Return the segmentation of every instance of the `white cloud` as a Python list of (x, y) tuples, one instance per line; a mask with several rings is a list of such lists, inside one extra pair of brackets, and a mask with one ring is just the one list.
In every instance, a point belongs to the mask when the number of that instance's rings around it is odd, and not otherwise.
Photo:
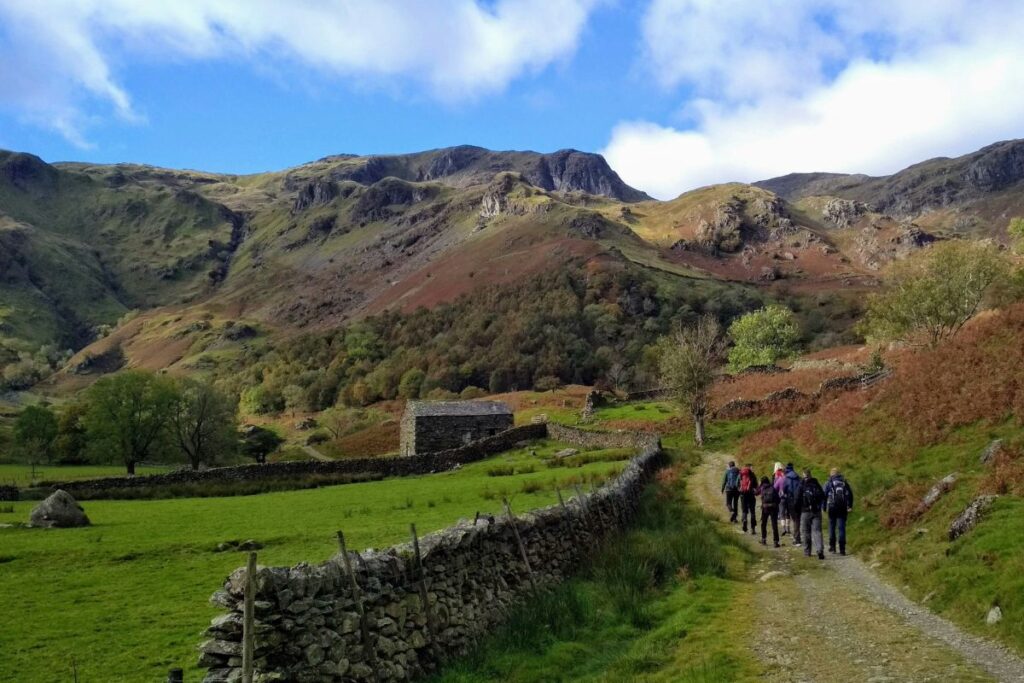
[(757, 4), (731, 0), (654, 0), (645, 19), (646, 58), (658, 81), (668, 89), (683, 85), (694, 98), (685, 106), (693, 125), (683, 128), (642, 121), (625, 121), (615, 127), (604, 153), (625, 181), (664, 199), (701, 185), (734, 180), (750, 181), (797, 171), (888, 173), (931, 156), (961, 154), (996, 140), (1024, 135), (1024, 46), (1024, 4), (999, 0), (919, 2), (915, 0), (765, 0)]
[(82, 142), (81, 125), (100, 103), (129, 121), (138, 116), (130, 94), (117, 78), (117, 63), (133, 59), (158, 60), (245, 58), (273, 64), (282, 61), (343, 77), (416, 83), (441, 100), (457, 101), (499, 91), (519, 76), (571, 55), (596, 0), (435, 0), (428, 2), (401, 0), (177, 0), (157, 3), (144, 0), (0, 0), (0, 47), (5, 53), (0, 66), (0, 104), (24, 117), (56, 129), (73, 142)]

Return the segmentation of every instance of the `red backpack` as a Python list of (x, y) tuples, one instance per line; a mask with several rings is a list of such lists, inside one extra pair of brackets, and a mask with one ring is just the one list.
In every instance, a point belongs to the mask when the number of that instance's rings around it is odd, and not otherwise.
[(740, 473), (740, 493), (752, 493), (756, 487), (756, 483), (752, 471), (749, 467), (744, 467)]

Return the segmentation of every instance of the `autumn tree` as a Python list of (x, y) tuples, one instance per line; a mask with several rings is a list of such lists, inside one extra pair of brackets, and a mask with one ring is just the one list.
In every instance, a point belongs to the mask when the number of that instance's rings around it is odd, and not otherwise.
[(885, 290), (870, 297), (861, 329), (867, 336), (877, 339), (901, 340), (911, 344), (932, 347), (953, 336), (980, 310), (997, 287), (1008, 279), (1010, 271), (1006, 258), (990, 243), (950, 241), (936, 244), (911, 258), (895, 263), (889, 271)]
[(237, 403), (208, 382), (188, 379), (178, 381), (177, 394), (170, 413), (169, 426), (174, 442), (195, 471), (201, 466), (213, 464), (220, 455), (231, 452), (237, 447), (236, 424)]
[(102, 459), (112, 453), (123, 462), (129, 475), (135, 475), (135, 465), (161, 452), (168, 442), (166, 429), (176, 400), (176, 391), (173, 381), (150, 372), (139, 370), (128, 370), (100, 379), (87, 391), (87, 409), (83, 419), (91, 451)]
[(712, 315), (704, 315), (692, 326), (679, 328), (660, 342), (660, 371), (663, 381), (674, 393), (677, 399), (690, 413), (694, 421), (696, 444), (703, 446), (705, 438), (705, 421), (709, 405), (710, 390), (723, 361), (725, 343), (719, 323)]

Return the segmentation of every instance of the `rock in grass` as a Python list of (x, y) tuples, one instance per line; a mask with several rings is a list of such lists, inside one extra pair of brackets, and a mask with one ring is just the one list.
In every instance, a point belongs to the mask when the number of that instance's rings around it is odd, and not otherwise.
[(780, 571), (769, 571), (757, 579), (761, 582), (767, 582), (777, 578), (780, 578), (788, 576), (788, 574), (784, 572)]
[(1001, 439), (994, 439), (988, 444), (979, 457), (980, 464), (988, 464), (1000, 451), (1003, 443)]
[(34, 527), (51, 528), (64, 528), (88, 526), (91, 524), (83, 509), (70, 494), (62, 490), (57, 490), (33, 509), (30, 515), (30, 525)]
[(555, 453), (553, 457), (559, 458), (563, 458), (578, 454), (578, 449), (566, 448)]
[(998, 496), (992, 495), (985, 495), (977, 498), (968, 505), (964, 510), (951, 524), (948, 531), (948, 537), (951, 542), (969, 532), (978, 524)]
[(988, 613), (986, 617), (986, 624), (990, 626), (998, 624), (1002, 619), (1002, 612), (1000, 607), (997, 605), (991, 608)]
[(958, 478), (956, 473), (951, 473), (939, 481), (928, 491), (919, 504), (917, 510), (918, 515), (922, 514), (932, 507), (945, 493), (951, 490)]

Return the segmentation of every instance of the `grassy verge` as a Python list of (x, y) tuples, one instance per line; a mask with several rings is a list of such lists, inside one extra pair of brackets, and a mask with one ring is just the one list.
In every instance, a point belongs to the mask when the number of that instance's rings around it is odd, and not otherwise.
[[(171, 666), (185, 667), (188, 681), (200, 677), (194, 666), (201, 631), (217, 613), (206, 601), (229, 573), (243, 563), (242, 553), (214, 551), (219, 542), (253, 538), (265, 545), (258, 558), (262, 564), (277, 565), (322, 561), (336, 552), (335, 531), (344, 529), (353, 547), (379, 547), (406, 539), (412, 521), (424, 532), (448, 526), (460, 518), (472, 518), (476, 511), (500, 513), (502, 496), (508, 496), (517, 512), (556, 503), (555, 485), (566, 488), (571, 480), (599, 481), (620, 471), (624, 462), (601, 460), (569, 469), (548, 469), (543, 462), (566, 445), (552, 442), (541, 442), (446, 473), (253, 496), (132, 501), (87, 501), (84, 506), (94, 525), (90, 528), (54, 530), (0, 528), (0, 576), (5, 614), (18, 615), (0, 631), (0, 681), (34, 682), (72, 679), (71, 660), (77, 661), (78, 679), (82, 683), (162, 680)], [(25, 522), (34, 503), (26, 501), (0, 507), (0, 523)], [(498, 477), (488, 476), (487, 469), (497, 466), (511, 467), (521, 473)]]
[(733, 609), (744, 600), (744, 585), (739, 580), (749, 556), (733, 536), (720, 534), (711, 520), (686, 500), (682, 475), (696, 456), (685, 449), (673, 449), (673, 466), (659, 474), (659, 480), (645, 492), (639, 518), (632, 529), (607, 541), (577, 577), (537, 596), (511, 614), (509, 621), (470, 656), (454, 663), (433, 679), (435, 683), (465, 683), (480, 681), (510, 681), (522, 683), (587, 680), (703, 682), (754, 679), (760, 674), (759, 666), (734, 645), (742, 640), (742, 620), (735, 620)]

